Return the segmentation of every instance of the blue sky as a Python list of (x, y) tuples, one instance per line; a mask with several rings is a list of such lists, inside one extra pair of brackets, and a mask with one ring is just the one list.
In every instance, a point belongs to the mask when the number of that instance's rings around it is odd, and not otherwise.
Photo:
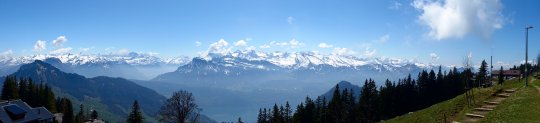
[[(354, 55), (360, 57), (382, 57), (416, 59), (421, 62), (451, 65), (461, 65), (464, 57), (471, 53), (475, 63), (494, 54), (494, 62), (502, 62), (499, 64), (514, 64), (524, 60), (524, 29), (526, 25), (540, 26), (540, 8), (534, 5), (540, 5), (540, 1), (532, 0), (506, 0), (502, 1), (490, 0), (445, 0), (436, 2), (416, 0), (365, 0), (343, 1), (318, 0), (278, 1), (257, 0), (221, 1), (193, 0), (178, 1), (168, 0), (144, 1), (132, 0), (98, 0), (86, 1), (62, 0), (40, 1), (18, 0), (2, 0), (0, 5), (0, 52), (4, 55), (16, 56), (62, 52), (96, 54), (135, 52), (152, 53), (162, 57), (179, 56), (195, 56), (216, 46), (221, 39), (227, 42), (227, 47), (233, 50), (251, 48), (264, 51), (316, 51), (329, 54), (333, 53)], [(531, 29), (529, 35), (531, 60), (540, 52), (540, 27)], [(40, 41), (45, 45), (38, 45)]]

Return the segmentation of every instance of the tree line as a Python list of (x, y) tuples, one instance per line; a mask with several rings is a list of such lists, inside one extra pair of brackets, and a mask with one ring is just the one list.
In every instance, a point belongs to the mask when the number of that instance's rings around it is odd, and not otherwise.
[(257, 120), (258, 123), (358, 123), (370, 123), (392, 118), (398, 116), (425, 108), (437, 103), (450, 99), (465, 92), (467, 87), (478, 87), (480, 81), (473, 81), (473, 78), (486, 79), (487, 75), (485, 70), (474, 74), (471, 69), (466, 69), (461, 72), (454, 67), (447, 72), (443, 72), (440, 66), (437, 72), (433, 70), (430, 71), (422, 70), (414, 80), (410, 75), (395, 82), (388, 80), (385, 81), (384, 86), (376, 87), (375, 80), (369, 79), (365, 80), (364, 85), (360, 91), (360, 95), (354, 95), (353, 89), (339, 89), (339, 85), (336, 85), (331, 99), (327, 99), (323, 96), (319, 96), (314, 100), (307, 96), (305, 101), (299, 104), (293, 114), (288, 108), (280, 107), (275, 104), (273, 108), (261, 108)]

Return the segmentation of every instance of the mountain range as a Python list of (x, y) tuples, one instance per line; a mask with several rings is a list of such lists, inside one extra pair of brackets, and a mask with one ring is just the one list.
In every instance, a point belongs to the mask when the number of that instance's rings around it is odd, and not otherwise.
[[(132, 53), (120, 56), (111, 54), (103, 55), (68, 54), (60, 55), (37, 55), (14, 58), (4, 56), (0, 61), (0, 71), (5, 72), (15, 69), (32, 60), (41, 60), (68, 73), (75, 73), (90, 77), (89, 81), (96, 81), (101, 80), (99, 76), (123, 77), (140, 85), (154, 90), (162, 95), (170, 96), (172, 92), (182, 89), (193, 93), (205, 114), (218, 121), (233, 121), (239, 117), (247, 121), (255, 121), (256, 115), (259, 108), (289, 101), (293, 106), (304, 100), (299, 97), (324, 95), (339, 82), (346, 81), (355, 85), (361, 85), (364, 80), (371, 78), (380, 83), (387, 79), (396, 80), (410, 74), (415, 77), (421, 70), (439, 68), (437, 64), (424, 64), (411, 60), (387, 58), (361, 58), (353, 56), (330, 54), (322, 54), (314, 52), (264, 52), (252, 50), (239, 51), (218, 53), (210, 53), (192, 58), (187, 57), (163, 58), (145, 54)], [(442, 66), (443, 71), (451, 66)]]
[(183, 56), (168, 58), (162, 58), (147, 54), (143, 54), (132, 52), (126, 55), (121, 55), (107, 54), (103, 55), (99, 54), (43, 54), (17, 57), (9, 56), (0, 56), (0, 76), (8, 75), (16, 71), (21, 65), (31, 63), (37, 60), (45, 61), (66, 72), (75, 73), (89, 77), (103, 76), (118, 77), (133, 79), (147, 80), (165, 72), (174, 71), (177, 67), (186, 63), (191, 59), (188, 57), (181, 57)]
[[(405, 77), (409, 75), (416, 76), (421, 70), (428, 69), (439, 68), (439, 65), (418, 63), (413, 60), (382, 58), (361, 58), (350, 56), (331, 54), (321, 54), (313, 52), (295, 52), (291, 53), (283, 52), (274, 52), (270, 53), (251, 50), (244, 51), (238, 51), (222, 53), (209, 53), (203, 56), (194, 58), (186, 64), (181, 66), (175, 71), (162, 74), (149, 81), (143, 82), (136, 82), (142, 85), (153, 89), (164, 95), (170, 95), (172, 88), (180, 88), (192, 91), (196, 96), (201, 97), (200, 101), (201, 107), (205, 108), (209, 116), (219, 121), (226, 121), (240, 116), (247, 121), (255, 121), (256, 115), (259, 108), (273, 105), (275, 103), (279, 104), (289, 101), (292, 106), (298, 104), (305, 99), (300, 97), (310, 96), (313, 98), (316, 96), (322, 95), (341, 81), (346, 81), (355, 85), (361, 85), (365, 80), (370, 78), (375, 80), (381, 84), (387, 79), (394, 80)], [(440, 66), (445, 70), (450, 66)], [(214, 103), (216, 102), (227, 102), (225, 103)]]

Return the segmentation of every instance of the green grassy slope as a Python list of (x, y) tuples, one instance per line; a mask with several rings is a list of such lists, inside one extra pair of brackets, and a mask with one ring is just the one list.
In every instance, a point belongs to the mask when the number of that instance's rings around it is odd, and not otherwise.
[(528, 87), (523, 87), (517, 92), (513, 96), (509, 97), (506, 101), (504, 101), (493, 111), (487, 114), (485, 118), (479, 122), (494, 123), (500, 122), (521, 123), (525, 123), (540, 122), (540, 94), (533, 85), (540, 86), (540, 80), (536, 79), (536, 80), (530, 83)]
[[(472, 111), (475, 108), (481, 106), (482, 102), (488, 100), (493, 94), (502, 89), (518, 88), (523, 86), (523, 82), (519, 82), (518, 79), (513, 79), (505, 82), (504, 86), (496, 86), (488, 88), (484, 88), (474, 89), (475, 106), (467, 106), (466, 101), (465, 94), (460, 95), (452, 99), (436, 104), (424, 109), (397, 117), (383, 122), (394, 123), (413, 123), (420, 122), (424, 123), (435, 122), (442, 122), (461, 121), (465, 117), (465, 113)], [(497, 121), (501, 121), (500, 119), (496, 119), (489, 121), (486, 118), (486, 122)], [(500, 107), (503, 107), (511, 104), (505, 104)], [(533, 90), (535, 87), (525, 89)], [(502, 115), (496, 117), (507, 117)], [(540, 101), (540, 98), (536, 98), (537, 101)], [(525, 93), (531, 93), (529, 92), (522, 92)], [(519, 96), (513, 96), (517, 98)], [(540, 115), (535, 114), (539, 117)], [(535, 110), (539, 112), (540, 110)]]

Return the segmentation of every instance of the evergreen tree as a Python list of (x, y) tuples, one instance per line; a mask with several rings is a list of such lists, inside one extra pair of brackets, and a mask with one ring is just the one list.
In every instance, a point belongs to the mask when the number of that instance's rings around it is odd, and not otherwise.
[(45, 100), (43, 100), (45, 104), (44, 107), (51, 111), (52, 112), (57, 112), (56, 109), (56, 102), (54, 93), (53, 93), (51, 88), (49, 86), (45, 86), (44, 93), (43, 95)]
[(311, 98), (307, 97), (306, 96), (305, 102), (304, 113), (302, 114), (304, 119), (301, 121), (304, 123), (311, 123), (315, 122), (315, 104)]
[(379, 113), (377, 107), (378, 109), (378, 92), (374, 81), (370, 79), (368, 82), (367, 79), (361, 91), (360, 100), (358, 106), (358, 110), (359, 114), (358, 119), (357, 121), (369, 123), (376, 122), (380, 119), (378, 117)]
[(66, 98), (61, 98), (60, 101), (60, 108), (59, 112), (63, 113), (62, 122), (63, 123), (73, 123), (74, 121), (74, 116), (72, 104), (70, 100)]
[(263, 114), (267, 114), (265, 116), (266, 120), (264, 121), (268, 123), (273, 122), (271, 121), (272, 117), (272, 112), (270, 108), (266, 109), (265, 107), (266, 110), (264, 110), (265, 113)]
[(91, 119), (98, 119), (98, 112), (96, 110), (92, 110), (91, 117), (90, 115)]
[(241, 118), (242, 117), (239, 117), (237, 123), (244, 123)]
[(266, 114), (263, 114), (263, 112), (261, 108), (260, 107), (259, 112), (257, 119), (257, 123), (265, 123), (266, 121), (264, 115)]
[(83, 104), (80, 104), (79, 108), (79, 112), (75, 117), (75, 122), (77, 123), (81, 123), (85, 122), (87, 118), (86, 117), (84, 113), (84, 108)]
[(292, 115), (291, 117), (292, 111), (289, 103), (287, 100), (285, 107), (284, 113), (285, 123), (291, 123), (291, 119)]
[(26, 79), (22, 78), (21, 78), (18, 85), (19, 85), (18, 89), (19, 89), (18, 93), (20, 97), (20, 99), (24, 101), (28, 101), (29, 93), (28, 88), (29, 84), (28, 86), (28, 81)]
[(498, 79), (498, 84), (501, 85), (503, 84), (505, 78), (504, 77), (504, 73), (502, 65), (501, 68), (499, 72)]
[(303, 117), (305, 111), (304, 110), (304, 105), (305, 104), (301, 103), (297, 106), (296, 111), (293, 116), (293, 122), (296, 123), (303, 123), (303, 120), (307, 119)]
[(273, 123), (282, 123), (282, 116), (280, 111), (276, 103), (273, 107), (272, 112), (272, 117), (270, 121)]
[(479, 85), (485, 84), (485, 83), (487, 76), (487, 68), (488, 66), (486, 62), (484, 61), (486, 60), (483, 60), (479, 69), (476, 79), (478, 82), (478, 86), (481, 86)]
[(340, 91), (338, 83), (335, 87), (332, 98), (329, 103), (328, 108), (328, 113), (329, 117), (328, 121), (332, 123), (341, 123), (342, 112), (342, 108), (343, 106)]
[(142, 123), (144, 122), (144, 118), (142, 112), (140, 111), (140, 107), (138, 102), (136, 99), (133, 103), (131, 111), (128, 116), (127, 120), (125, 121), (128, 123)]
[(1, 99), (4, 100), (18, 99), (18, 92), (17, 81), (15, 77), (13, 76), (6, 76), (5, 79), (3, 86), (1, 95)]

